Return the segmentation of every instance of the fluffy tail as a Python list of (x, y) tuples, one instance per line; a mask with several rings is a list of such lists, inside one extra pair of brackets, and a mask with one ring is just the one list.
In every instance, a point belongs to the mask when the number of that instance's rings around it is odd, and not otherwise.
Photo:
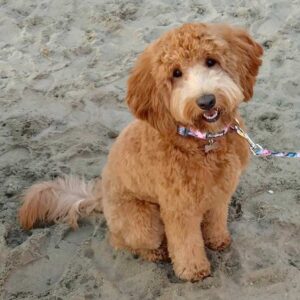
[(69, 177), (59, 178), (53, 181), (48, 181), (35, 184), (26, 191), (23, 198), (24, 200), (23, 204), (19, 212), (19, 218), (21, 226), (25, 229), (30, 229), (34, 226), (43, 223), (64, 222), (69, 223), (72, 228), (77, 228), (78, 226), (77, 222), (80, 217), (84, 217), (89, 215), (94, 211), (102, 212), (101, 191), (101, 183), (92, 181), (86, 183), (77, 177)]

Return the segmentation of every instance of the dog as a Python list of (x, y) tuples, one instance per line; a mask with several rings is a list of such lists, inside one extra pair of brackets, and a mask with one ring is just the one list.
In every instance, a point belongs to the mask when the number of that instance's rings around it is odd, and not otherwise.
[(175, 273), (181, 280), (198, 281), (210, 275), (210, 265), (204, 247), (221, 251), (230, 245), (231, 239), (227, 226), (228, 208), (231, 198), (237, 187), (241, 174), (247, 166), (250, 154), (248, 143), (228, 128), (237, 122), (244, 126), (238, 111), (238, 105), (251, 99), (263, 52), (262, 48), (245, 30), (224, 24), (211, 24), (193, 23), (183, 25), (166, 33), (147, 47), (138, 59), (129, 77), (126, 101), (136, 119), (123, 130), (112, 147), (100, 181), (86, 183), (72, 176), (35, 184), (25, 192), (24, 201), (19, 213), (21, 226), (26, 229), (45, 223), (64, 221), (76, 229), (78, 219), (96, 212), (103, 212), (107, 222), (111, 246), (120, 249), (126, 249), (151, 261), (171, 259)]

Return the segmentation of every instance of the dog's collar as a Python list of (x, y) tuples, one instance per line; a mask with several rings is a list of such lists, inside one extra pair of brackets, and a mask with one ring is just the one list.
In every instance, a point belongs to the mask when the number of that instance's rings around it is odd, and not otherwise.
[(208, 140), (210, 141), (223, 136), (227, 134), (230, 129), (233, 129), (232, 126), (228, 126), (224, 128), (224, 129), (220, 131), (215, 133), (209, 132), (202, 132), (196, 129), (189, 128), (182, 126), (178, 126), (178, 130), (177, 131), (179, 135), (184, 136), (189, 136), (197, 138), (203, 140)]

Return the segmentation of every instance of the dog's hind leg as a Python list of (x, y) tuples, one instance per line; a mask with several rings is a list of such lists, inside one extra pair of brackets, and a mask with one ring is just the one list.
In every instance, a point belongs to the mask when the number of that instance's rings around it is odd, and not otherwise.
[(113, 246), (118, 249), (125, 249), (129, 250), (135, 254), (137, 254), (148, 260), (154, 261), (159, 260), (164, 260), (168, 258), (167, 247), (164, 247), (164, 227), (160, 217), (159, 209), (157, 205), (148, 202), (135, 199), (124, 199), (124, 194), (121, 201), (104, 201), (104, 213), (107, 220), (110, 233), (110, 241)]
[(129, 249), (132, 253), (140, 256), (146, 260), (153, 262), (164, 261), (170, 261), (170, 259), (167, 247), (167, 240), (165, 236), (159, 248), (155, 249), (139, 249), (137, 250)]

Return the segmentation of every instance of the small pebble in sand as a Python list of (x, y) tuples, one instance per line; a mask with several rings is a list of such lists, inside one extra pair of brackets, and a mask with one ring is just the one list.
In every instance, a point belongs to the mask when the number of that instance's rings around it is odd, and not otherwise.
[(44, 57), (48, 57), (50, 52), (48, 48), (47, 47), (43, 47), (43, 49), (42, 47), (40, 51), (41, 53)]
[(90, 248), (88, 248), (84, 250), (84, 256), (88, 258), (93, 258), (94, 256), (94, 250)]
[(109, 132), (108, 130), (107, 136), (112, 139), (116, 138), (116, 136), (117, 138), (119, 134), (118, 133), (118, 132), (111, 130)]

